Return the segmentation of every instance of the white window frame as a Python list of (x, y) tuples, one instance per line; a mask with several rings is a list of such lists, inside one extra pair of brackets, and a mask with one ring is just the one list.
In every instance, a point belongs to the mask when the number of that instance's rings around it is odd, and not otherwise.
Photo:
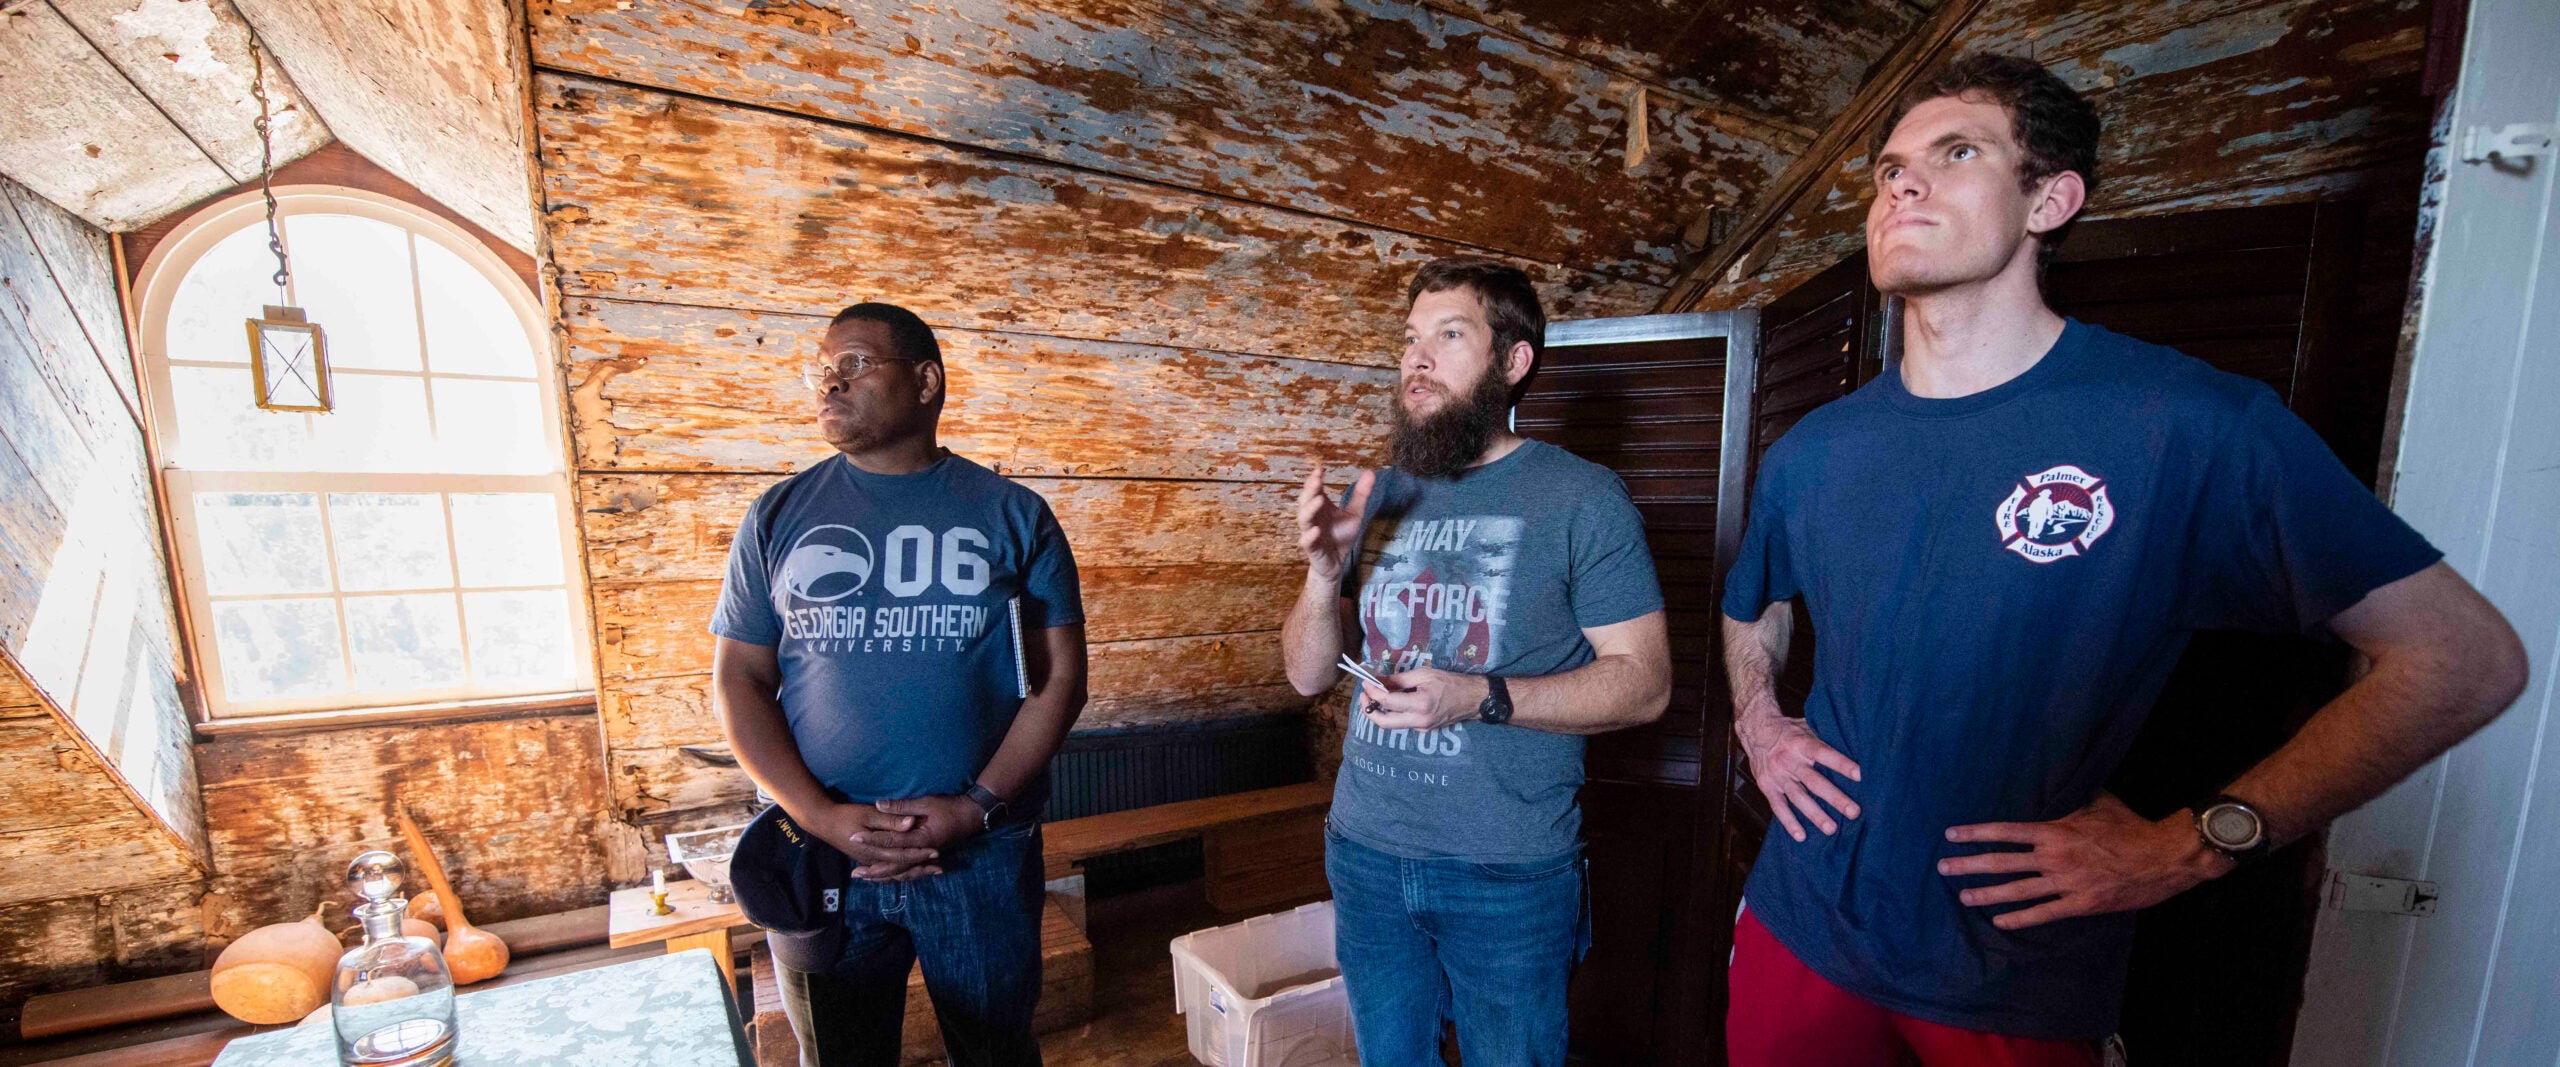
[[(534, 475), (188, 470), (166, 457), (183, 455), (166, 336), (170, 307), (189, 270), (211, 247), (245, 227), (264, 225), (264, 202), (255, 191), (220, 200), (186, 219), (159, 241), (139, 271), (133, 288), (151, 428), (162, 461), (157, 471), (168, 511), (190, 650), (207, 727), (221, 722), (375, 715), (404, 718), (441, 708), (478, 712), (494, 706), (552, 705), (593, 699), (595, 671), (594, 646), (562, 415), (556, 361), (540, 306), (513, 270), (471, 233), (416, 205), (363, 190), (323, 185), (276, 186), (279, 220), (302, 214), (352, 215), (387, 223), (439, 244), (479, 271), (514, 311), (534, 356), (545, 446), (558, 460), (554, 472)], [(335, 585), (335, 548), (327, 527), (327, 493), (548, 493), (555, 501), (569, 621), (574, 690), (563, 691), (471, 684), (437, 689), (366, 693), (353, 690), (319, 696), (233, 703), (227, 696), (198, 537), (193, 494), (200, 492), (306, 492), (323, 496), (323, 545)], [(222, 599), (329, 599), (339, 619), (341, 661), (351, 655), (343, 601), (348, 597), (430, 592), (453, 594), (468, 677), (470, 636), (460, 599), (464, 593), (501, 592), (516, 588), (462, 589), (459, 583), (436, 590), (339, 590)], [(450, 496), (446, 498), (446, 556), (454, 565)], [(418, 374), (331, 367), (331, 374), (426, 375)], [(522, 381), (483, 375), (432, 373), (435, 378)], [(424, 359), (426, 321), (421, 307), (418, 321)], [(427, 412), (432, 433), (434, 413), (431, 389)]]

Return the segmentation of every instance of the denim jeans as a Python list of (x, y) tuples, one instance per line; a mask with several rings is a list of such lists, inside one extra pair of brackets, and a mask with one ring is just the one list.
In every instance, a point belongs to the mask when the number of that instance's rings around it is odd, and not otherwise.
[(850, 931), (842, 956), (832, 972), (804, 972), (777, 965), (777, 980), (787, 1017), (800, 1044), (802, 1067), (898, 1067), (910, 967), (920, 962), (950, 1062), (960, 1067), (1037, 1067), (1041, 1057), (1031, 1023), (1040, 987), (1040, 926), (1043, 895), (1041, 834), (1035, 821), (987, 832), (943, 853), (943, 874), (903, 883), (853, 882), (842, 910)]
[(1478, 863), (1452, 859), (1405, 859), (1354, 842), (1328, 826), (1326, 866), (1336, 905), (1336, 954), (1344, 974), (1361, 1061), (1370, 1067), (1405, 1067), (1438, 1063), (1443, 1019), (1454, 1019), (1462, 1061), (1469, 1067), (1564, 1064), (1567, 1050), (1567, 991), (1572, 970), (1590, 944), (1583, 858), (1578, 850), (1528, 863)]

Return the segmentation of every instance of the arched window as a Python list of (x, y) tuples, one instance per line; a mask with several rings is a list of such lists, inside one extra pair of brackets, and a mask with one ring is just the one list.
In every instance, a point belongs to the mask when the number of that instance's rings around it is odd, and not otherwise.
[(335, 410), (325, 413), (267, 411), (255, 405), (245, 322), (277, 299), (262, 202), (251, 193), (192, 215), (156, 247), (135, 289), (154, 426), (204, 701), (213, 718), (565, 694), (593, 686), (556, 389), (535, 298), (488, 248), (444, 219), (395, 200), (345, 188), (279, 188), (279, 221), (293, 270), (287, 301), (324, 330)]

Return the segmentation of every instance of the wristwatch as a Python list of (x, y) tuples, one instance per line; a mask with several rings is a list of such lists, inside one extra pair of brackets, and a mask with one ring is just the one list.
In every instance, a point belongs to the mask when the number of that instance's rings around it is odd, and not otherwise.
[(1504, 725), (1511, 719), (1514, 710), (1505, 680), (1499, 676), (1486, 675), (1488, 693), (1477, 709), (1480, 722), (1491, 725)]
[(1010, 805), (995, 793), (973, 780), (965, 787), (963, 795), (982, 809), (982, 831), (990, 831), (1009, 814)]
[(2263, 817), (2252, 805), (2226, 794), (2214, 797), (2196, 811), (2194, 818), (2197, 831), (2207, 846), (2236, 861), (2245, 862), (2266, 854), (2270, 846)]

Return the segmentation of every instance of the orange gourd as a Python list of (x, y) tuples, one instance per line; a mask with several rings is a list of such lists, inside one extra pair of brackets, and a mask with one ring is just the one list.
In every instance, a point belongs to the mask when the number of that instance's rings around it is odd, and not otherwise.
[(411, 916), (442, 928), (446, 921), (440, 898), (433, 890), (411, 898), (409, 911)]
[(470, 924), (437, 859), (404, 807), (396, 811), (400, 826), (446, 915), (447, 929), (442, 948), (456, 985), (468, 985), (498, 975), (509, 962), (510, 951), (502, 939)]
[(263, 1025), (293, 1022), (329, 1002), (330, 984), (342, 949), (338, 940), (320, 920), (329, 904), (325, 901), (305, 920), (258, 927), (235, 941), (219, 955), (210, 972), (211, 996), (220, 1009), (246, 1022)]

